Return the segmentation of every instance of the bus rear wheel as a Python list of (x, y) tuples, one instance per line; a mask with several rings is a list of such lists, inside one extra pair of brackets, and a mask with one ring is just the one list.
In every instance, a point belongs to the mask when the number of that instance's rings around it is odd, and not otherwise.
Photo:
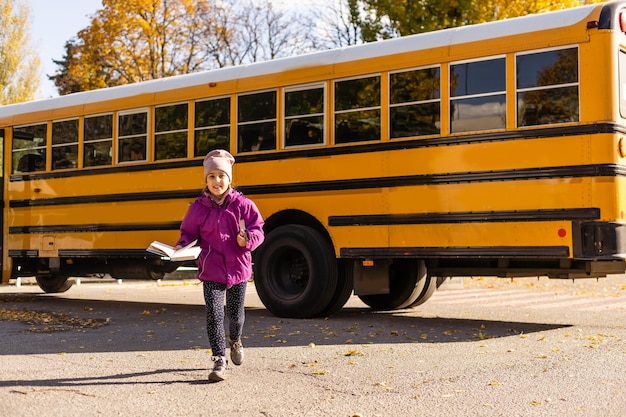
[(389, 286), (389, 293), (385, 294), (363, 295), (359, 297), (362, 301), (374, 310), (395, 310), (413, 307), (422, 303), (430, 297), (436, 288), (436, 279), (428, 276), (425, 264), (422, 260), (403, 258), (396, 258), (390, 265), (388, 270)]
[(59, 293), (66, 292), (73, 285), (73, 281), (69, 280), (67, 276), (56, 273), (50, 273), (46, 274), (36, 275), (36, 281), (38, 285), (44, 292), (49, 293)]
[(254, 259), (254, 281), (259, 297), (267, 309), (276, 316), (290, 318), (308, 318), (317, 316), (329, 307), (337, 290), (338, 274), (337, 262), (332, 247), (320, 233), (310, 227), (298, 225), (290, 225), (277, 228), (268, 234), (263, 244), (256, 251)]

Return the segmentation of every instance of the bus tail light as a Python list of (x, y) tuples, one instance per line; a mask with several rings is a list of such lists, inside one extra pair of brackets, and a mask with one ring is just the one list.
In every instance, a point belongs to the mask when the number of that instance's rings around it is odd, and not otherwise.
[(626, 14), (624, 11), (620, 11), (619, 16), (619, 25), (620, 29), (622, 32), (626, 32)]

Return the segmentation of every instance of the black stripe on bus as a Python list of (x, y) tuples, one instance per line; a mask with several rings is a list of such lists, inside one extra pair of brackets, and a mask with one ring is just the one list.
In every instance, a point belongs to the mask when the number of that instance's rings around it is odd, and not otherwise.
[(494, 211), (441, 213), (411, 214), (369, 215), (330, 216), (328, 220), (329, 226), (359, 226), (427, 224), (467, 223), (480, 222), (518, 222), (525, 221), (596, 220), (600, 218), (600, 208), (571, 208), (569, 209), (550, 209), (528, 210)]
[[(248, 195), (289, 194), (293, 193), (338, 191), (426, 185), (461, 183), (507, 181), (541, 179), (590, 177), (609, 177), (626, 176), (626, 167), (619, 165), (608, 164), (604, 165), (585, 165), (530, 168), (511, 170), (468, 172), (463, 173), (430, 174), (354, 179), (259, 185), (236, 187), (243, 193)], [(197, 189), (156, 192), (117, 194), (51, 198), (47, 199), (12, 200), (8, 203), (11, 208), (38, 206), (54, 206), (78, 204), (162, 200), (170, 199), (195, 198), (201, 192)]]
[(174, 230), (179, 230), (181, 222), (154, 223), (115, 224), (96, 224), (74, 225), (59, 225), (37, 226), (13, 226), (9, 227), (9, 234), (28, 234), (51, 233), (69, 233), (92, 232), (128, 232)]
[(431, 174), (355, 179), (322, 181), (284, 184), (275, 184), (238, 187), (244, 193), (250, 195), (277, 194), (288, 193), (353, 190), (358, 189), (370, 189), (411, 186), (443, 184), (506, 181), (542, 179), (593, 177), (609, 177), (626, 176), (626, 167), (610, 164), (604, 165), (583, 165), (517, 169), (512, 170), (486, 171), (459, 173)]
[[(600, 218), (600, 210), (596, 208), (582, 208), (578, 209), (553, 209), (474, 212), (418, 214), (331, 216), (328, 220), (329, 226), (395, 225), (448, 223), (497, 222), (544, 221), (564, 220), (568, 221), (577, 220), (595, 220)], [(179, 230), (180, 222), (170, 222), (166, 223), (106, 224), (76, 225), (21, 226), (9, 226), (9, 234), (71, 233), (92, 232), (118, 232), (168, 230)]]
[(172, 199), (181, 199), (185, 198), (194, 199), (201, 194), (199, 189), (192, 190), (179, 190), (163, 192), (147, 192), (119, 194), (96, 195), (73, 197), (64, 197), (44, 199), (24, 200), (13, 200), (9, 202), (9, 207), (55, 206), (66, 205), (98, 203), (124, 202), (141, 201), (154, 201)]
[(85, 250), (73, 249), (68, 250), (58, 250), (59, 257), (86, 257), (97, 258), (99, 257), (104, 258), (127, 257), (137, 258), (138, 257), (144, 258), (151, 257), (158, 257), (158, 255), (154, 255), (142, 249), (89, 249)]
[(544, 258), (565, 258), (569, 257), (569, 248), (566, 246), (486, 246), (484, 247), (391, 247), (369, 248), (340, 248), (340, 256), (343, 258), (358, 258), (362, 259), (373, 258), (401, 258), (406, 257), (429, 258), (453, 258), (470, 257), (474, 258), (478, 257), (482, 258), (521, 257)]
[[(569, 257), (569, 248), (565, 246), (511, 246), (495, 247), (488, 247), (404, 247), (382, 248), (342, 248), (339, 255), (343, 258), (363, 259), (374, 258), (400, 258), (404, 257), (431, 258), (458, 258), (465, 257), (480, 258), (509, 257), (556, 258), (564, 258)], [(144, 250), (138, 249), (90, 249), (86, 250), (59, 250), (59, 257), (69, 257), (136, 258), (144, 258), (153, 256)], [(8, 250), (8, 256), (14, 258), (35, 258), (39, 256), (38, 250)]]
[[(394, 139), (383, 142), (369, 142), (361, 144), (340, 145), (329, 147), (309, 149), (297, 148), (284, 150), (280, 152), (267, 152), (249, 155), (245, 154), (236, 155), (237, 164), (242, 163), (302, 158), (323, 157), (338, 155), (379, 152), (408, 149), (469, 144), (474, 143), (557, 137), (582, 135), (626, 133), (626, 126), (610, 123), (597, 123), (593, 124), (507, 131), (487, 133), (412, 139)], [(74, 170), (24, 174), (10, 176), (10, 182), (27, 181), (37, 179), (49, 179), (137, 172), (186, 168), (198, 169), (202, 163), (201, 159), (187, 159), (178, 161), (130, 164)]]
[[(72, 257), (109, 258), (139, 258), (158, 257), (157, 255), (153, 255), (142, 249), (98, 249), (76, 250), (72, 249), (70, 250), (59, 250), (58, 253), (59, 257)], [(38, 250), (25, 250), (13, 249), (8, 251), (8, 256), (12, 258), (36, 258), (40, 255)]]

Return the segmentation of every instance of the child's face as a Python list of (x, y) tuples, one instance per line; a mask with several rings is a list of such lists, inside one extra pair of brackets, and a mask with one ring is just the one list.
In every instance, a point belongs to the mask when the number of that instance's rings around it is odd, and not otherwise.
[(219, 199), (228, 191), (231, 182), (228, 176), (225, 172), (216, 169), (209, 172), (206, 178), (207, 187), (210, 193), (215, 197)]

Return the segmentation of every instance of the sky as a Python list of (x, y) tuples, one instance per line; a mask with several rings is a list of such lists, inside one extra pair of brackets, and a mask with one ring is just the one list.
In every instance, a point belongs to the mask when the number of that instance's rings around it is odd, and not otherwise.
[(101, 0), (24, 0), (31, 8), (31, 43), (40, 56), (41, 62), (41, 71), (40, 92), (38, 98), (46, 98), (59, 96), (53, 82), (47, 79), (47, 75), (54, 75), (57, 68), (52, 59), (59, 60), (63, 58), (65, 52), (64, 47), (66, 42), (76, 35), (79, 31), (89, 25), (90, 18), (102, 5)]

